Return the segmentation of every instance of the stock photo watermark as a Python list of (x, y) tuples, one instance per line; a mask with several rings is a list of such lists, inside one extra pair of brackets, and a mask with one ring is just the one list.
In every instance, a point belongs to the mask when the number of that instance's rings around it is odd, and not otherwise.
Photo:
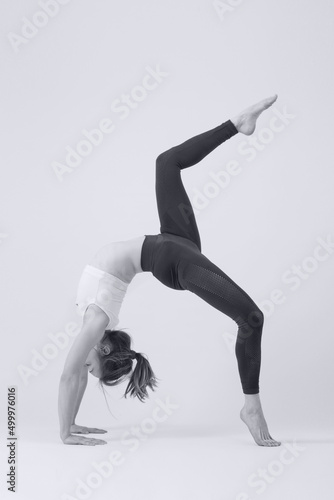
[[(244, 158), (248, 163), (252, 162), (257, 158), (258, 154), (262, 152), (274, 141), (276, 136), (284, 131), (297, 116), (287, 110), (287, 105), (280, 109), (276, 108), (272, 108), (273, 115), (270, 120), (268, 126), (262, 128), (256, 133), (240, 142), (237, 147), (237, 151), (240, 157)], [(210, 181), (206, 182), (202, 188), (192, 188), (191, 204), (192, 204), (195, 216), (197, 216), (210, 205), (211, 201), (219, 196), (230, 184), (237, 177), (244, 171), (241, 159), (239, 157), (228, 162), (223, 170), (209, 172)], [(181, 204), (178, 208), (186, 222), (189, 223), (189, 209)]]
[(305, 449), (307, 448), (303, 447), (294, 440), (293, 444), (288, 443), (284, 443), (276, 459), (270, 461), (266, 467), (257, 469), (257, 471), (249, 475), (247, 482), (248, 486), (253, 489), (251, 493), (241, 492), (237, 494), (234, 500), (251, 500), (254, 498), (253, 493), (260, 494), (264, 493), (270, 485), (276, 482), (278, 478), (282, 476), (289, 466), (291, 466)]
[(233, 13), (240, 5), (244, 3), (244, 0), (228, 0), (224, 1), (218, 0), (214, 0), (212, 4), (221, 21), (224, 21), (227, 15)]
[(14, 52), (17, 53), (33, 39), (37, 36), (41, 29), (48, 25), (49, 21), (57, 16), (61, 11), (63, 6), (68, 4), (71, 0), (41, 0), (37, 3), (40, 9), (35, 11), (31, 18), (24, 17), (23, 16), (19, 34), (12, 31), (7, 34), (8, 39)]
[(84, 478), (75, 478), (76, 484), (74, 494), (68, 494), (66, 493), (61, 495), (61, 500), (83, 500), (87, 499), (103, 484), (105, 480), (108, 480), (119, 466), (125, 463), (128, 455), (138, 450), (145, 441), (156, 432), (160, 424), (166, 421), (180, 406), (170, 401), (170, 397), (166, 396), (164, 401), (157, 399), (154, 400), (156, 404), (150, 416), (143, 419), (139, 426), (133, 426), (127, 431), (123, 433), (121, 442), (122, 448), (111, 451), (103, 461), (99, 462), (91, 462), (92, 471), (87, 474)]
[[(50, 363), (56, 359), (60, 353), (68, 347), (72, 339), (79, 334), (83, 320), (87, 321), (93, 321), (95, 314), (94, 310), (87, 305), (95, 303), (95, 297), (87, 297), (84, 303), (77, 304), (76, 313), (79, 318), (80, 325), (73, 321), (67, 322), (62, 331), (47, 334), (48, 340), (42, 347), (31, 349), (31, 358), (28, 364), (21, 363), (17, 367), (18, 373), (25, 386), (26, 386), (40, 374), (46, 370)], [(103, 307), (107, 307), (112, 299), (112, 295), (108, 289), (102, 288), (98, 293), (96, 300)], [(136, 285), (127, 292), (127, 295), (131, 295), (136, 289)]]
[(38, 350), (34, 348), (31, 351), (32, 356), (29, 364), (18, 364), (17, 369), (19, 375), (25, 386), (29, 384), (31, 377), (35, 378), (46, 369), (50, 362), (56, 358), (60, 352), (68, 346), (71, 338), (77, 336), (80, 330), (79, 326), (74, 322), (70, 322), (65, 325), (64, 331), (53, 333), (48, 333), (48, 336), (51, 342), (45, 343), (43, 347)]
[[(72, 173), (82, 162), (86, 157), (90, 156), (94, 149), (102, 144), (104, 137), (109, 135), (115, 131), (116, 127), (115, 121), (106, 116), (100, 120), (96, 127), (89, 130), (85, 129), (81, 130), (82, 138), (73, 146), (67, 145), (64, 159), (62, 162), (58, 161), (53, 161), (51, 165), (54, 172), (58, 180), (62, 182), (65, 175)], [(150, 65), (145, 67), (146, 73), (142, 79), (141, 83), (134, 86), (129, 93), (124, 93), (118, 98), (111, 103), (111, 111), (121, 120), (127, 119), (133, 110), (138, 108), (139, 105), (148, 98), (149, 94), (156, 89), (169, 75), (166, 71), (162, 71), (158, 63), (153, 69)]]
[(8, 450), (7, 465), (8, 463), (7, 482), (8, 486), (7, 487), (8, 491), (16, 492), (17, 482), (17, 441), (16, 428), (17, 394), (17, 386), (11, 386), (7, 388), (7, 446)]
[[(305, 257), (298, 263), (295, 263), (281, 274), (281, 282), (285, 285), (285, 289), (281, 288), (274, 288), (270, 293), (268, 297), (258, 303), (260, 309), (263, 313), (265, 318), (270, 317), (278, 307), (285, 303), (291, 293), (299, 289), (305, 281), (306, 281), (321, 267), (321, 263), (325, 262), (331, 257), (334, 252), (334, 241), (332, 235), (330, 233), (325, 237), (318, 236), (316, 239), (317, 244), (313, 249), (312, 254)], [(236, 339), (236, 335), (229, 332), (223, 332), (223, 338), (228, 349), (232, 354), (234, 351), (234, 346)], [(251, 327), (248, 334), (251, 334)]]

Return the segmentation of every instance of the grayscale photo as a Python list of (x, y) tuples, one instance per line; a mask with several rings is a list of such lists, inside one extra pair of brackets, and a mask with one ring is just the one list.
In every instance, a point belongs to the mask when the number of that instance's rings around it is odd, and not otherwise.
[(0, 7), (2, 77), (0, 81), (2, 154), (0, 193), (0, 253), (2, 362), (1, 377), (1, 498), (5, 500), (333, 500), (332, 468), (334, 449), (333, 355), (334, 339), (330, 318), (334, 300), (333, 91), (334, 4), (329, 0), (294, 2), (286, 0), (147, 0), (120, 2), (100, 0), (3, 0)]

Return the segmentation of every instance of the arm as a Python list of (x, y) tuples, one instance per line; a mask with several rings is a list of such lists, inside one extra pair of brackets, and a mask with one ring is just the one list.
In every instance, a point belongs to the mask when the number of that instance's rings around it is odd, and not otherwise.
[(82, 369), (81, 374), (79, 381), (79, 387), (75, 406), (74, 410), (74, 414), (72, 422), (72, 425), (75, 425), (75, 421), (83, 396), (84, 393), (86, 389), (88, 380), (88, 369), (85, 365)]
[[(88, 309), (90, 310), (88, 315), (86, 311), (82, 328), (79, 334), (74, 341), (66, 359), (63, 372), (61, 376), (59, 387), (58, 405), (58, 409), (60, 425), (60, 437), (65, 444), (100, 444), (105, 443), (104, 441), (76, 436), (71, 436), (71, 426), (75, 417), (82, 370), (89, 352), (102, 338), (109, 319), (105, 313), (99, 307), (91, 305)], [(94, 314), (91, 313), (93, 309)]]
[(78, 425), (75, 422), (76, 417), (82, 400), (83, 395), (87, 386), (88, 378), (88, 367), (85, 366), (83, 367), (79, 383), (79, 388), (77, 396), (76, 403), (74, 411), (74, 417), (70, 428), (71, 434), (90, 434), (88, 433), (101, 434), (108, 432), (103, 429), (87, 427)]

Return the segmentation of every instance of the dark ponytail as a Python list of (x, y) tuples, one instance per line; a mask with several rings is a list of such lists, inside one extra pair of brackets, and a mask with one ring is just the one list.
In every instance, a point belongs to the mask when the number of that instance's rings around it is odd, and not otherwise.
[[(137, 397), (142, 402), (148, 397), (147, 386), (152, 390), (157, 386), (157, 380), (148, 360), (142, 353), (137, 353), (131, 349), (131, 337), (125, 332), (121, 330), (106, 330), (104, 335), (98, 346), (98, 353), (102, 375), (99, 380), (101, 385), (114, 386), (124, 381), (130, 375), (130, 380), (127, 386), (124, 396), (126, 398), (128, 394), (132, 397)], [(133, 362), (137, 363), (133, 370)]]
[(157, 380), (151, 367), (149, 362), (145, 356), (141, 353), (135, 353), (132, 351), (135, 355), (136, 363), (135, 369), (134, 369), (127, 387), (124, 395), (126, 399), (128, 394), (133, 397), (138, 397), (139, 400), (143, 402), (148, 397), (147, 386), (152, 390), (157, 386)]

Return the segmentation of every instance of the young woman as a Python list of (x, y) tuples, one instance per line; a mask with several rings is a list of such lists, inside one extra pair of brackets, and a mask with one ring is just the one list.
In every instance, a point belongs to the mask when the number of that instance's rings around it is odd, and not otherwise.
[[(248, 427), (256, 443), (261, 446), (277, 446), (281, 444), (270, 436), (262, 409), (259, 394), (259, 378), (261, 358), (261, 338), (264, 319), (263, 314), (251, 298), (220, 269), (201, 253), (201, 242), (193, 210), (181, 179), (181, 171), (196, 164), (222, 143), (238, 133), (249, 135), (254, 132), (258, 116), (276, 101), (277, 94), (248, 108), (235, 117), (160, 154), (156, 161), (156, 196), (161, 225), (159, 234), (142, 236), (131, 240), (111, 243), (102, 248), (85, 268), (79, 284), (77, 299), (77, 305), (84, 315), (82, 329), (73, 344), (66, 359), (59, 387), (59, 405), (60, 435), (64, 444), (92, 445), (105, 444), (103, 440), (84, 437), (76, 434), (106, 432), (99, 429), (82, 427), (75, 424), (75, 418), (86, 387), (88, 371), (106, 385), (115, 385), (130, 377), (125, 393), (144, 401), (148, 397), (147, 388), (154, 390), (157, 380), (146, 357), (131, 350), (131, 337), (121, 330), (114, 329), (118, 322), (118, 314), (129, 283), (138, 272), (150, 272), (166, 286), (178, 290), (189, 290), (220, 311), (234, 320), (238, 326), (238, 331), (235, 351), (245, 402), (240, 414), (242, 420)], [(133, 370), (134, 359), (136, 364)]]

